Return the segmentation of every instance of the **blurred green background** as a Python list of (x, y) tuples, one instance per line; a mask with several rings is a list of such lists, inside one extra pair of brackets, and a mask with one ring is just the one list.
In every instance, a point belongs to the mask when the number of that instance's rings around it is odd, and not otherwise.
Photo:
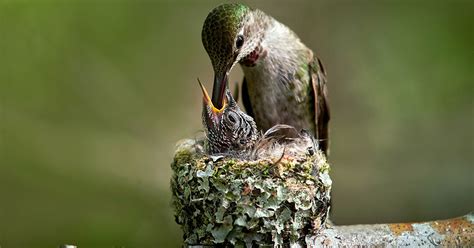
[[(83, 247), (178, 247), (181, 243), (181, 231), (174, 221), (170, 203), (170, 164), (175, 143), (180, 139), (199, 135), (202, 129), (200, 117), (202, 97), (195, 78), (200, 77), (211, 88), (212, 68), (200, 40), (202, 24), (208, 12), (220, 2), (88, 1), (29, 2), (1, 1), (0, 11), (0, 247), (54, 247), (62, 243), (73, 243)], [(462, 215), (474, 209), (474, 114), (473, 93), (474, 37), (472, 28), (474, 5), (471, 1), (446, 3), (431, 1), (290, 1), (286, 2), (258, 1), (249, 5), (265, 11), (292, 28), (324, 61), (328, 72), (332, 119), (331, 153), (333, 188), (333, 220), (338, 224), (419, 221)], [(242, 71), (237, 67), (231, 75), (231, 82), (241, 81)]]

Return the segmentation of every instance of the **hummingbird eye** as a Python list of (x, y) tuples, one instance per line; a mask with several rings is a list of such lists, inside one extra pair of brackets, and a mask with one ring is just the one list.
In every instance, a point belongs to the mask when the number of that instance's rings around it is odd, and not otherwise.
[(239, 49), (243, 46), (244, 42), (244, 38), (243, 35), (238, 35), (236, 41), (236, 48)]

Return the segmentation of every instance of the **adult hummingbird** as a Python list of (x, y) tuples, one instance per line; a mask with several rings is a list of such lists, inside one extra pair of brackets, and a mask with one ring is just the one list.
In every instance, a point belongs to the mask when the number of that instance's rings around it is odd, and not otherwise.
[(309, 130), (315, 137), (318, 142), (318, 147), (326, 154), (328, 150), (328, 123), (330, 119), (326, 84), (326, 73), (321, 62), (308, 47), (304, 45), (293, 31), (270, 16), (257, 9), (252, 9), (245, 4), (223, 4), (213, 9), (208, 15), (204, 23), (202, 31), (202, 41), (205, 49), (210, 57), (214, 72), (214, 81), (211, 101), (218, 110), (224, 105), (229, 73), (235, 64), (239, 63), (243, 69), (244, 75), (242, 86), (242, 100), (247, 113), (255, 119), (257, 125), (260, 129), (267, 130), (277, 124), (287, 124), (299, 129)]

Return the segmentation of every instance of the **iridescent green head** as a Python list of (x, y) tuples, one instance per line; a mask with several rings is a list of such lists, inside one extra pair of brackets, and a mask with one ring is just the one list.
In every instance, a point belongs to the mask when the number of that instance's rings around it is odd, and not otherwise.
[(223, 4), (213, 9), (208, 15), (204, 23), (202, 33), (202, 42), (211, 60), (215, 75), (212, 96), (212, 103), (218, 108), (222, 108), (227, 80), (227, 76), (229, 72), (235, 64), (255, 50), (261, 40), (263, 32), (259, 32), (260, 30), (257, 11), (250, 9), (247, 5), (231, 3), (233, 4)]

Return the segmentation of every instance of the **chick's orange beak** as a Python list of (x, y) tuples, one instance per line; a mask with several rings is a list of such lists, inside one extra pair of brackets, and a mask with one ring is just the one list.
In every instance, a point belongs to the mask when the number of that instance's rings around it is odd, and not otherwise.
[(221, 102), (222, 107), (220, 108), (216, 108), (213, 103), (207, 91), (198, 78), (198, 82), (201, 88), (203, 95), (203, 100), (210, 108), (213, 114), (217, 115), (222, 113), (227, 103), (225, 98), (222, 98), (222, 104)]

